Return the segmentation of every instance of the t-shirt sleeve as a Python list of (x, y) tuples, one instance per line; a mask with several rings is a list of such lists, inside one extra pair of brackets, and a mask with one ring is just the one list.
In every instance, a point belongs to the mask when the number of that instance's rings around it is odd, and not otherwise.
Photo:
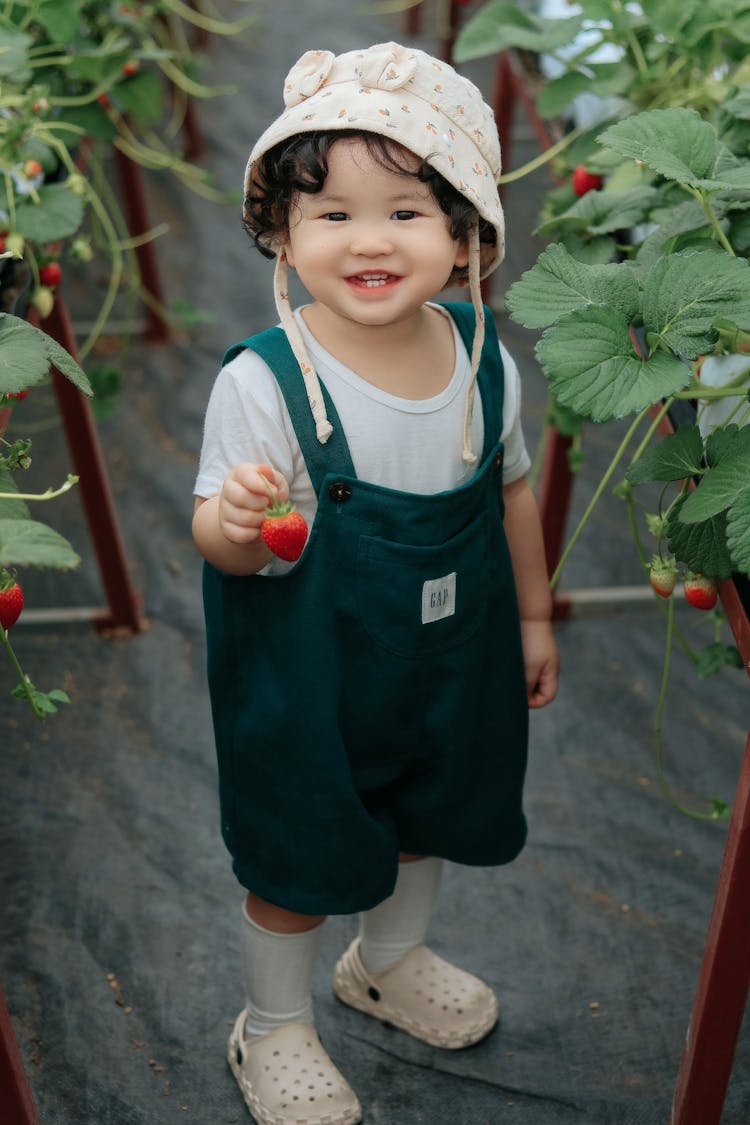
[(531, 460), (526, 447), (521, 422), (521, 393), (520, 376), (517, 365), (501, 341), (500, 348), (504, 369), (504, 387), (502, 440), (504, 444), (503, 483), (508, 484), (527, 474), (531, 465)]
[(219, 493), (226, 475), (233, 466), (243, 461), (268, 462), (282, 473), (289, 482), (293, 481), (297, 465), (296, 442), (293, 437), (291, 423), (278, 383), (264, 361), (253, 351), (246, 349), (219, 372), (212, 390), (206, 412), (199, 468), (194, 490), (196, 496), (207, 498)]

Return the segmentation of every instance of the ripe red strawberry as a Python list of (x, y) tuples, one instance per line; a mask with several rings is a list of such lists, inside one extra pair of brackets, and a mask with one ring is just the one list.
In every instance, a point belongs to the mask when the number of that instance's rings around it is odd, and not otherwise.
[(25, 398), (28, 394), (28, 389), (24, 389), (18, 392), (7, 392), (5, 397), (17, 400), (21, 400)]
[(603, 182), (603, 178), (599, 175), (589, 172), (584, 165), (578, 165), (574, 170), (572, 174), (572, 186), (576, 195), (580, 197), (593, 190), (597, 190), (602, 187)]
[(54, 261), (41, 266), (39, 270), (39, 277), (41, 284), (54, 288), (59, 284), (62, 278), (62, 270), (59, 263)]
[(718, 596), (717, 586), (713, 579), (697, 573), (688, 572), (684, 581), (685, 598), (689, 604), (701, 610), (712, 610), (716, 604)]
[(42, 165), (36, 159), (29, 159), (24, 162), (23, 169), (24, 175), (28, 178), (32, 178), (40, 174), (43, 170)]
[(664, 598), (669, 598), (674, 590), (677, 576), (677, 567), (673, 558), (664, 559), (661, 555), (654, 555), (649, 566), (649, 578), (652, 587), (657, 594)]
[(265, 543), (274, 554), (284, 560), (292, 562), (299, 558), (304, 548), (308, 533), (307, 523), (299, 511), (288, 501), (281, 504), (275, 502), (265, 510), (265, 518), (261, 525), (261, 535)]
[(0, 589), (0, 626), (7, 631), (15, 624), (22, 610), (24, 602), (23, 592), (18, 583), (11, 579), (12, 584)]

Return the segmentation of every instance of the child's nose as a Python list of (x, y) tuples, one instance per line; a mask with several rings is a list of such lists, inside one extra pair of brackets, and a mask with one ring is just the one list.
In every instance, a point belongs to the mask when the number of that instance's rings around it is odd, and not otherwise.
[(388, 231), (379, 224), (361, 224), (353, 231), (350, 245), (352, 253), (369, 257), (375, 257), (393, 252), (393, 245)]

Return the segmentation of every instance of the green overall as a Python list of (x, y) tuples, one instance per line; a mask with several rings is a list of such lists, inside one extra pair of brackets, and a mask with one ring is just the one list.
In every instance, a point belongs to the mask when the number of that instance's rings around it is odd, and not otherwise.
[[(484, 448), (477, 472), (461, 487), (429, 496), (403, 492), (357, 478), (343, 431), (328, 392), (322, 388), (333, 433), (326, 444), (319, 443), (298, 366), (281, 328), (273, 328), (230, 348), (224, 363), (249, 346), (267, 362), (279, 382), (319, 501), (305, 553), (284, 576), (233, 576), (204, 565), (209, 684), (218, 757), (222, 831), (239, 882), (267, 900), (293, 911), (312, 914), (350, 913), (371, 908), (393, 892), (399, 851), (436, 856), (471, 865), (502, 864), (515, 858), (527, 836), (521, 797), (526, 763), (528, 715), (516, 593), (502, 519), (502, 362), (494, 332), (487, 333), (478, 380), (484, 417)], [(475, 321), (470, 303), (447, 304), (469, 350)]]

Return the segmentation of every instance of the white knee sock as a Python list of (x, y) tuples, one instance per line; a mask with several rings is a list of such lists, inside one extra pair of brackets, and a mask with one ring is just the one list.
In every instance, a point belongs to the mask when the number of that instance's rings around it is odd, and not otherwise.
[(436, 900), (442, 871), (442, 860), (434, 856), (400, 864), (396, 885), (392, 895), (372, 909), (360, 915), (360, 954), (365, 968), (371, 973), (377, 975), (393, 965), (414, 947), (423, 942)]
[(288, 1023), (313, 1023), (311, 984), (323, 923), (303, 933), (285, 934), (271, 932), (258, 925), (249, 916), (245, 905), (243, 909), (243, 950), (247, 1016), (245, 1026), (247, 1035), (262, 1035)]

